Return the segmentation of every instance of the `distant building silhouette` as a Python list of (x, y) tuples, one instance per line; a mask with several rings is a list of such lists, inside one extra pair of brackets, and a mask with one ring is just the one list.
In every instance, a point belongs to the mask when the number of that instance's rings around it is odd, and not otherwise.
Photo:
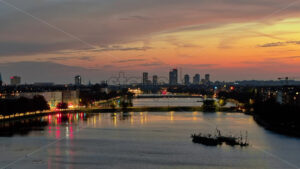
[(82, 85), (82, 79), (80, 75), (76, 75), (78, 76), (75, 76), (75, 85), (78, 86)]
[(178, 70), (176, 69), (174, 69), (170, 71), (169, 74), (169, 84), (172, 85), (177, 85), (178, 83)]
[(205, 78), (204, 82), (207, 84), (211, 83), (210, 82), (210, 74), (205, 74)]
[(190, 83), (190, 77), (187, 73), (184, 77), (184, 85), (189, 85)]
[(193, 78), (193, 84), (200, 84), (200, 74), (195, 74), (195, 76)]
[(4, 85), (3, 84), (1, 73), (0, 74), (0, 86)]
[(148, 72), (143, 72), (143, 77), (142, 81), (143, 85), (147, 85), (148, 83)]
[(17, 76), (13, 76), (10, 78), (11, 84), (12, 85), (20, 85), (21, 83), (21, 77)]
[(153, 85), (158, 85), (158, 77), (159, 76), (155, 75), (153, 77)]

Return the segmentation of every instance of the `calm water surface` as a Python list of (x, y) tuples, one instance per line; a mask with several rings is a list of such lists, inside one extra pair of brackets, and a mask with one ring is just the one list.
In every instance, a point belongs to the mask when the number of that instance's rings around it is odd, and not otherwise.
[[(14, 168), (31, 169), (36, 168), (61, 169), (131, 169), (135, 168), (140, 169), (191, 169), (195, 168), (214, 169), (225, 169), (229, 168), (244, 169), (256, 168), (261, 169), (281, 169), (298, 168), (300, 164), (300, 139), (279, 135), (265, 130), (257, 125), (250, 116), (237, 113), (221, 113), (181, 112), (135, 112), (123, 113), (89, 114), (81, 113), (64, 115), (58, 114), (24, 121), (1, 124), (0, 151), (0, 168)], [(231, 147), (227, 146), (211, 147), (192, 143), (190, 134), (197, 132), (213, 132), (217, 126), (225, 134), (238, 134), (247, 130), (251, 146), (247, 148)]]

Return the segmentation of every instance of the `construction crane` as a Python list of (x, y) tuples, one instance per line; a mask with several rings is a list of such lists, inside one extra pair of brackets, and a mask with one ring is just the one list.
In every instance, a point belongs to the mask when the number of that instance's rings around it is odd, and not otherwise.
[(279, 77), (278, 80), (280, 81), (285, 80), (285, 84), (288, 85), (289, 84), (289, 80), (292, 80), (299, 79), (299, 77)]
[(279, 77), (278, 80), (280, 81), (285, 80), (285, 84), (288, 85), (289, 77)]

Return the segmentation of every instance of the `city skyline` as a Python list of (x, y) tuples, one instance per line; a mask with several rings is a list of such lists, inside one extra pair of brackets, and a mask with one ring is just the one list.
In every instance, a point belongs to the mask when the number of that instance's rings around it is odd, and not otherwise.
[(135, 72), (141, 75), (134, 76), (129, 74), (125, 72), (118, 72), (118, 75), (114, 75), (106, 79), (100, 81), (92, 82), (91, 80), (78, 74), (68, 77), (68, 79), (72, 79), (74, 80), (66, 83), (56, 83), (48, 79), (45, 81), (35, 81), (28, 83), (28, 79), (26, 79), (21, 84), (21, 79), (24, 79), (20, 76), (14, 75), (9, 78), (10, 83), (2, 80), (2, 76), (0, 71), (0, 85), (10, 85), (12, 86), (25, 85), (46, 86), (63, 85), (67, 84), (68, 85), (82, 86), (87, 85), (89, 86), (95, 84), (121, 85), (139, 85), (146, 86), (169, 85), (171, 86), (176, 85), (183, 85), (187, 86), (192, 85), (202, 85), (206, 86), (217, 85), (223, 85), (227, 84), (242, 85), (266, 86), (270, 85), (272, 86), (293, 85), (299, 85), (300, 83), (299, 78), (295, 77), (288, 76), (282, 77), (278, 77), (275, 81), (274, 79), (270, 80), (246, 80), (226, 81), (222, 81), (218, 79), (212, 81), (211, 74), (207, 73), (200, 75), (199, 73), (191, 74), (184, 74), (181, 67), (178, 72), (177, 68), (169, 69), (169, 77), (163, 75), (146, 72)]
[[(298, 31), (299, 25), (300, 4), (295, 1), (275, 0), (257, 1), (232, 1), (228, 2), (218, 1), (164, 1), (140, 2), (135, 0), (110, 2), (106, 1), (91, 1), (83, 4), (79, 1), (66, 2), (62, 1), (53, 1), (37, 2), (33, 0), (24, 5), (22, 1), (16, 0), (12, 1), (0, 1), (0, 21), (1, 25), (0, 60), (0, 72), (6, 71), (6, 66), (28, 62), (34, 65), (43, 64), (63, 64), (63, 66), (76, 68), (65, 73), (86, 74), (79, 71), (97, 71), (101, 73), (91, 73), (88, 78), (94, 81), (100, 77), (106, 80), (105, 74), (111, 76), (121, 71), (127, 72), (146, 71), (155, 74), (165, 74), (165, 70), (175, 67), (185, 69), (185, 73), (193, 74), (197, 72), (209, 73), (213, 74), (215, 79), (232, 81), (237, 80), (265, 79), (270, 80), (283, 76), (296, 77), (300, 72), (300, 58), (299, 47), (300, 35)], [(83, 7), (90, 8), (90, 14), (80, 9)], [(48, 75), (43, 73), (36, 81)], [(7, 73), (3, 73), (4, 78), (6, 82)], [(63, 77), (56, 82), (63, 83)], [(23, 68), (19, 73), (26, 72)], [(74, 16), (79, 20), (73, 20)]]
[[(22, 84), (28, 84), (44, 82), (52, 82), (56, 84), (69, 84), (74, 82), (74, 76), (79, 75), (83, 76), (82, 83), (87, 85), (90, 80), (93, 83), (99, 83), (112, 77), (118, 76), (120, 72), (124, 72), (128, 76), (137, 77), (142, 77), (141, 73), (146, 71), (151, 75), (159, 75), (162, 77), (168, 78), (169, 69), (170, 70), (175, 67), (166, 67), (165, 69), (157, 70), (126, 71), (119, 71), (111, 72), (103, 70), (93, 69), (88, 69), (80, 67), (72, 66), (67, 66), (60, 64), (45, 62), (23, 62), (19, 63), (10, 63), (6, 65), (0, 64), (0, 72), (2, 75), (2, 80), (5, 84), (9, 84), (11, 76), (18, 76), (22, 77)], [(207, 73), (213, 75), (211, 79), (213, 81), (223, 81), (230, 82), (248, 80), (271, 80), (276, 81), (280, 77), (287, 77), (292, 78), (289, 80), (300, 80), (300, 76), (298, 74), (280, 73), (274, 73), (268, 78), (263, 77), (267, 72), (260, 72), (260, 70), (254, 70), (257, 71), (256, 76), (248, 76), (243, 72), (237, 72), (235, 71), (231, 72), (203, 70), (191, 70), (187, 68), (180, 68), (182, 72), (182, 81), (185, 74), (194, 75), (200, 73), (202, 78)]]
[[(127, 72), (119, 72), (119, 76), (112, 76), (108, 79), (102, 80), (101, 83), (105, 82), (109, 83), (110, 80), (117, 79), (128, 78), (133, 79), (136, 81), (131, 84), (139, 83), (143, 85), (158, 85), (160, 79), (160, 83), (174, 85), (179, 84), (183, 84), (187, 85), (190, 83), (186, 84), (185, 79), (188, 74), (186, 74), (182, 77), (181, 77), (177, 74), (182, 74), (182, 69), (179, 70), (179, 73), (177, 68), (174, 68), (169, 70), (169, 77), (158, 74), (150, 74), (149, 76), (149, 72), (142, 72), (142, 76), (131, 76), (127, 74), (125, 73)], [(10, 83), (2, 80), (2, 76), (0, 71), (0, 80), (1, 84), (7, 85), (11, 85), (32, 84), (43, 84), (52, 85), (56, 84), (52, 81), (34, 81), (30, 83), (25, 79), (25, 83), (21, 83), (21, 76), (14, 75), (9, 77)], [(89, 84), (91, 84), (91, 80), (87, 80), (88, 82), (83, 83), (82, 76), (78, 74), (76, 74), (73, 78), (73, 82), (67, 84), (73, 84), (74, 82), (75, 86), (77, 86)], [(205, 74), (205, 78), (200, 80), (200, 74), (196, 73), (194, 77), (198, 75), (198, 79), (196, 83), (194, 78), (194, 80), (192, 84), (201, 84), (201, 80), (202, 80), (203, 85), (205, 82), (210, 82), (210, 74)], [(94, 83), (98, 83), (100, 82), (96, 82)], [(138, 81), (141, 80), (141, 82)]]

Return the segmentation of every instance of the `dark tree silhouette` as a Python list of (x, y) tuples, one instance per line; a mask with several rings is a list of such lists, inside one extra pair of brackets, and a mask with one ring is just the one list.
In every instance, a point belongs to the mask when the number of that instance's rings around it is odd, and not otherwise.
[(13, 115), (17, 113), (21, 113), (39, 111), (48, 110), (50, 109), (48, 104), (44, 97), (40, 95), (36, 95), (38, 96), (34, 96), (32, 99), (23, 97), (15, 99), (0, 99), (0, 115), (4, 115), (2, 116), (9, 115)]

